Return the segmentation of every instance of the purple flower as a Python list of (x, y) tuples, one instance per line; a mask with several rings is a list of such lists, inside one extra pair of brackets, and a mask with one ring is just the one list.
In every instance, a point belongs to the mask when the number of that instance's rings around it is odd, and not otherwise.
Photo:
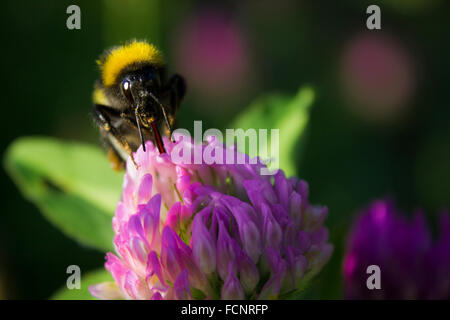
[[(349, 237), (347, 251), (343, 267), (346, 297), (352, 299), (450, 299), (450, 220), (448, 214), (443, 213), (440, 222), (440, 238), (433, 243), (425, 222), (423, 213), (418, 213), (411, 222), (399, 215), (391, 202), (387, 201), (376, 201), (369, 206), (357, 220)], [(381, 289), (368, 290), (366, 281), (370, 274), (366, 273), (367, 267), (371, 265), (377, 265), (380, 269), (380, 279)]]
[[(328, 241), (328, 231), (323, 225), (327, 211), (326, 207), (314, 206), (308, 202), (308, 187), (306, 182), (293, 178), (287, 179), (281, 170), (274, 176), (262, 176), (258, 173), (263, 166), (259, 161), (255, 164), (192, 164), (188, 161), (180, 163), (172, 161), (171, 152), (180, 142), (191, 148), (226, 148), (212, 138), (202, 146), (184, 140), (174, 144), (165, 141), (168, 153), (160, 155), (151, 142), (146, 142), (147, 152), (140, 148), (134, 155), (138, 168), (129, 159), (123, 186), (123, 193), (113, 220), (116, 254), (108, 253), (105, 267), (113, 276), (115, 282), (90, 286), (91, 293), (98, 298), (107, 299), (120, 297), (130, 299), (260, 299), (283, 297), (295, 293), (327, 262), (332, 252), (332, 246)], [(231, 147), (232, 152), (237, 156), (237, 151)]]

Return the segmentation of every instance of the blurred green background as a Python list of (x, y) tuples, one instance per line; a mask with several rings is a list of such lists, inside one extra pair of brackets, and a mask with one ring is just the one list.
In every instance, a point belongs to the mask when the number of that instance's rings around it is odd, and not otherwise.
[[(278, 92), (294, 95), (301, 85), (311, 85), (317, 92), (302, 146), (302, 153), (295, 162), (300, 176), (310, 184), (311, 202), (325, 204), (330, 208), (327, 223), (335, 249), (332, 259), (307, 292), (306, 298), (340, 298), (342, 293), (340, 274), (346, 231), (357, 211), (375, 198), (392, 197), (406, 213), (418, 208), (425, 209), (431, 225), (439, 210), (450, 205), (450, 3), (444, 0), (326, 1), (300, 0), (196, 1), (155, 0), (52, 1), (19, 0), (3, 2), (1, 25), (2, 38), (1, 67), (3, 76), (1, 100), (3, 119), (1, 127), (1, 153), (17, 136), (42, 135), (98, 144), (98, 132), (90, 118), (92, 85), (99, 74), (95, 61), (105, 48), (133, 38), (148, 39), (162, 49), (172, 72), (179, 72), (187, 79), (188, 93), (177, 120), (177, 127), (191, 128), (194, 120), (204, 120), (203, 127), (225, 128), (256, 98), (267, 93)], [(0, 298), (46, 299), (65, 283), (67, 265), (78, 264), (84, 273), (102, 266), (105, 254), (82, 246), (67, 237), (45, 220), (34, 205), (25, 201), (3, 169), (0, 173), (2, 193), (0, 228)], [(382, 12), (382, 30), (370, 31), (366, 29), (366, 9), (369, 4), (379, 4)], [(66, 8), (73, 3), (81, 7), (81, 30), (68, 30)]]

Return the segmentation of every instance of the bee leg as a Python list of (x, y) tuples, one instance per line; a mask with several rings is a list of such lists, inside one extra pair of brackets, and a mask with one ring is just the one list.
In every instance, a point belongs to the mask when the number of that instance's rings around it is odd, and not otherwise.
[[(123, 113), (120, 114), (122, 120), (124, 121), (131, 126), (135, 128), (136, 128), (137, 131), (138, 129), (137, 123), (127, 116), (127, 114)], [(151, 136), (151, 137), (153, 140), (154, 145), (156, 145), (156, 140), (155, 142), (154, 136)]]
[(125, 169), (125, 164), (124, 162), (117, 153), (114, 149), (114, 148), (110, 146), (108, 149), (107, 156), (108, 159), (114, 171), (119, 171)]
[[(135, 121), (134, 123), (133, 120), (128, 117), (125, 113), (121, 113), (121, 118), (128, 124), (138, 129), (138, 128)], [(155, 135), (156, 134), (152, 134), (148, 136), (150, 136), (155, 147), (159, 145), (158, 140)], [(153, 128), (152, 130), (154, 130)]]
[[(173, 128), (175, 120), (175, 116), (185, 95), (186, 91), (186, 86), (184, 78), (177, 74), (175, 74), (170, 78), (168, 83), (166, 87), (166, 92), (168, 92), (170, 96), (170, 105), (171, 109), (168, 115), (170, 126)], [(169, 136), (171, 136), (172, 132), (170, 132), (170, 128), (168, 128), (169, 132)]]
[(124, 163), (126, 160), (126, 156), (122, 153), (125, 153), (130, 156), (136, 168), (139, 166), (136, 163), (134, 158), (132, 149), (126, 140), (123, 136), (111, 123), (109, 114), (116, 112), (110, 108), (106, 106), (96, 104), (94, 107), (94, 117), (102, 132), (111, 148), (115, 154), (114, 158), (109, 152), (108, 156), (113, 166), (113, 167), (117, 167), (117, 158), (123, 158), (121, 159)]

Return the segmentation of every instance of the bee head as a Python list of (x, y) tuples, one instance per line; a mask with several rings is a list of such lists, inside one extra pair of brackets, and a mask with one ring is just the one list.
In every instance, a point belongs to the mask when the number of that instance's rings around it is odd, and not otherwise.
[(144, 151), (145, 151), (143, 128), (152, 130), (160, 152), (165, 153), (164, 146), (159, 131), (157, 121), (163, 119), (171, 132), (171, 126), (165, 108), (158, 99), (162, 88), (162, 78), (165, 73), (165, 65), (161, 53), (152, 45), (146, 42), (134, 40), (126, 45), (114, 48), (106, 52), (103, 57), (98, 61), (101, 71), (101, 75), (100, 86), (110, 102), (110, 106), (124, 113), (128, 118), (133, 117), (135, 121), (140, 137)]
[(122, 108), (132, 107), (131, 103), (135, 104), (151, 92), (157, 92), (161, 85), (161, 74), (165, 64), (161, 54), (154, 46), (144, 41), (138, 41), (134, 40), (122, 46), (112, 48), (103, 55), (98, 62), (101, 72), (101, 77), (100, 81), (107, 95), (114, 103)]
[(129, 105), (131, 107), (141, 106), (143, 108), (151, 102), (154, 102), (152, 96), (159, 92), (161, 89), (161, 78), (159, 70), (151, 66), (142, 66), (134, 70), (126, 70), (120, 77), (115, 85), (114, 91), (116, 91)]

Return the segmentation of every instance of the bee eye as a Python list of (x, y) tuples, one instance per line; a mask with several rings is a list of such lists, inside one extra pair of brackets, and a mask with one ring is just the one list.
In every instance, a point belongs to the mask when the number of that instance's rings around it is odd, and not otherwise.
[(124, 80), (122, 83), (122, 91), (124, 95), (127, 99), (130, 102), (134, 101), (133, 100), (131, 92), (131, 84), (129, 80)]

